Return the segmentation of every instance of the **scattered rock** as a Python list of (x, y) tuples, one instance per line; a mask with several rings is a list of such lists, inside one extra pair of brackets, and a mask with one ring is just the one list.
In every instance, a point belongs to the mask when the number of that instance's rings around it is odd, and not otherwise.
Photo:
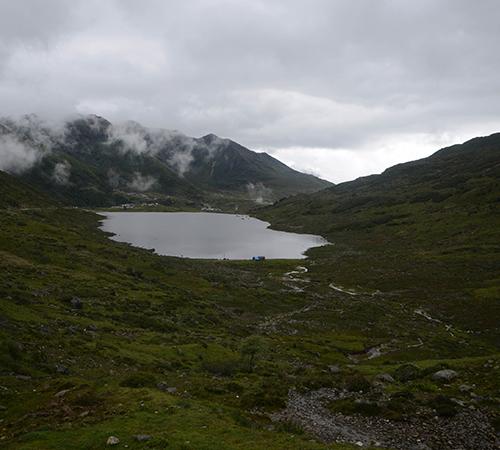
[(106, 443), (108, 445), (115, 445), (119, 444), (120, 440), (117, 437), (113, 436), (109, 436)]
[(134, 439), (139, 442), (143, 442), (148, 441), (152, 439), (152, 436), (147, 434), (139, 434), (134, 436)]
[(65, 389), (63, 390), (62, 390), (58, 392), (54, 395), (57, 398), (61, 398), (67, 394), (70, 390), (71, 389)]
[[(460, 409), (456, 414), (434, 415), (428, 413), (432, 411), (428, 406), (417, 408), (411, 420), (400, 421), (377, 416), (367, 416), (360, 414), (351, 414), (337, 413), (330, 410), (327, 405), (333, 401), (350, 399), (359, 405), (358, 401), (367, 402), (365, 398), (356, 393), (338, 389), (323, 388), (319, 390), (302, 393), (290, 390), (286, 408), (280, 412), (271, 414), (271, 421), (278, 422), (295, 423), (321, 441), (328, 443), (348, 443), (365, 448), (373, 446), (376, 441), (376, 446), (398, 450), (428, 450), (432, 449), (451, 450), (459, 449), (466, 450), (494, 450), (498, 449), (494, 428), (489, 421), (487, 413), (478, 409)], [(448, 404), (455, 405), (452, 400), (448, 400)]]
[(1, 405), (0, 406), (0, 411), (4, 411), (8, 409), (4, 406), (2, 405)]
[(463, 384), (459, 386), (459, 390), (462, 392), (470, 392), (473, 388), (472, 386), (464, 384)]
[(470, 392), (470, 396), (473, 401), (480, 401), (484, 398), (478, 395), (474, 392)]
[(449, 369), (444, 369), (439, 371), (438, 371), (433, 374), (432, 379), (438, 381), (450, 381), (454, 379), (459, 375), (456, 371)]
[(31, 376), (25, 375), (16, 375), (16, 379), (18, 380), (27, 381), (31, 380)]
[(157, 388), (162, 391), (172, 394), (177, 392), (177, 388), (175, 387), (170, 387), (167, 383), (163, 382), (159, 382), (158, 384), (157, 382)]
[(61, 364), (56, 364), (55, 366), (56, 372), (60, 374), (67, 375), (70, 373), (69, 369), (65, 366)]
[(330, 373), (335, 374), (342, 372), (339, 365), (329, 365), (328, 368), (330, 372)]
[(81, 309), (83, 308), (83, 304), (82, 300), (78, 297), (74, 296), (70, 301), (72, 308), (77, 309)]
[(80, 330), (78, 326), (74, 325), (70, 325), (68, 328), (68, 332), (71, 334), (77, 334), (79, 331)]
[(380, 381), (386, 383), (394, 383), (395, 380), (394, 379), (390, 374), (386, 373), (383, 373), (376, 375), (375, 380)]
[(418, 443), (414, 445), (408, 450), (432, 450), (428, 446), (422, 443)]

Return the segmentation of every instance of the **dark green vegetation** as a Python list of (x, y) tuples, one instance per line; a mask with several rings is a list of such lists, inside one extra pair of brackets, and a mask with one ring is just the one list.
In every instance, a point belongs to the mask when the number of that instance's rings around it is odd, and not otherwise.
[(214, 135), (208, 135), (199, 139), (187, 137), (178, 132), (150, 129), (133, 122), (122, 125), (113, 125), (105, 119), (95, 116), (82, 117), (55, 128), (46, 124), (35, 116), (26, 116), (20, 122), (7, 119), (0, 120), (0, 137), (14, 139), (14, 145), (24, 145), (38, 152), (39, 158), (31, 167), (20, 174), (22, 179), (66, 204), (82, 206), (107, 206), (125, 203), (159, 203), (166, 206), (199, 206), (206, 204), (216, 207), (247, 209), (256, 202), (269, 202), (285, 196), (302, 192), (311, 192), (330, 186), (329, 182), (295, 171), (265, 153), (256, 153), (228, 139), (221, 139)]
[[(102, 448), (109, 435), (116, 435), (131, 448), (181, 448), (214, 449), (254, 448), (311, 449), (325, 447), (284, 430), (269, 430), (269, 418), (249, 411), (255, 407), (272, 409), (283, 406), (288, 385), (308, 383), (331, 361), (343, 361), (351, 347), (361, 348), (363, 338), (349, 335), (340, 337), (323, 361), (308, 347), (318, 345), (287, 335), (264, 335), (259, 339), (245, 337), (261, 333), (265, 318), (302, 307), (309, 301), (302, 296), (283, 292), (282, 274), (293, 266), (279, 261), (260, 266), (249, 263), (207, 262), (166, 258), (110, 241), (96, 228), (98, 217), (92, 213), (67, 209), (33, 210), (3, 210), (0, 221), (0, 309), (1, 325), (0, 374), (1, 438), (5, 448)], [(134, 442), (134, 434), (152, 434), (152, 441), (145, 443)], [(315, 365), (307, 370), (301, 367), (308, 360)]]
[(390, 168), (381, 175), (363, 178), (336, 186), (311, 195), (294, 197), (280, 201), (274, 206), (257, 211), (258, 216), (271, 222), (273, 227), (294, 231), (320, 234), (335, 243), (335, 247), (326, 247), (310, 251), (318, 267), (314, 269), (337, 285), (363, 292), (400, 293), (406, 301), (416, 305), (430, 305), (444, 321), (448, 320), (468, 329), (475, 329), (492, 338), (498, 338), (500, 298), (500, 133), (487, 137), (474, 139), (463, 144), (443, 149), (428, 158)]
[(38, 207), (54, 205), (54, 201), (45, 195), (32, 188), (32, 187), (18, 180), (12, 176), (4, 172), (0, 171), (0, 208), (8, 208), (31, 207), (38, 206)]
[[(185, 260), (160, 256), (108, 240), (97, 228), (98, 216), (76, 209), (4, 209), (0, 215), (0, 440), (7, 449), (103, 448), (108, 437), (114, 435), (131, 448), (216, 449), (283, 449), (358, 448), (348, 445), (319, 443), (295, 423), (271, 423), (268, 413), (284, 408), (289, 388), (303, 393), (326, 387), (367, 396), (361, 403), (350, 397), (327, 404), (330, 411), (357, 417), (381, 417), (399, 424), (418, 411), (424, 417), (452, 420), (473, 408), (486, 411), (494, 424), (500, 386), (499, 329), (499, 135), (441, 151), (428, 160), (395, 167), (381, 176), (363, 179), (309, 196), (298, 196), (257, 212), (278, 227), (324, 234), (335, 244), (310, 251), (306, 272), (293, 261), (238, 262)], [(433, 378), (435, 371), (452, 368), (458, 375), (448, 381)], [(138, 443), (133, 435), (150, 434), (151, 440)], [(28, 188), (18, 186), (20, 199), (28, 196)]]
[[(308, 174), (295, 171), (266, 153), (256, 153), (230, 140), (222, 140), (214, 135), (208, 135), (200, 139), (203, 145), (194, 147), (193, 160), (185, 176), (190, 181), (208, 191), (227, 192), (237, 192), (244, 195), (248, 195), (251, 199), (266, 202), (302, 192), (315, 192), (332, 184)], [(209, 152), (214, 153), (215, 148), (215, 157), (208, 154)]]

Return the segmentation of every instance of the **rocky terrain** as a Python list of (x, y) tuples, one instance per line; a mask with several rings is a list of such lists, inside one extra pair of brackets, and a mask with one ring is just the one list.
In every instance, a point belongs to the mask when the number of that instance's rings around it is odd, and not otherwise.
[(492, 450), (499, 448), (500, 442), (490, 422), (489, 414), (471, 405), (453, 417), (444, 417), (437, 415), (435, 410), (428, 408), (420, 408), (405, 412), (404, 417), (397, 420), (359, 414), (350, 415), (331, 411), (327, 405), (348, 399), (368, 412), (372, 406), (390, 402), (392, 397), (382, 395), (377, 401), (370, 400), (367, 394), (329, 389), (322, 389), (301, 394), (295, 391), (290, 393), (286, 409), (271, 416), (273, 420), (291, 422), (301, 426), (308, 432), (327, 443), (336, 442), (350, 443), (360, 447), (379, 447), (406, 450), (428, 450), (432, 449), (473, 450), (479, 449)]

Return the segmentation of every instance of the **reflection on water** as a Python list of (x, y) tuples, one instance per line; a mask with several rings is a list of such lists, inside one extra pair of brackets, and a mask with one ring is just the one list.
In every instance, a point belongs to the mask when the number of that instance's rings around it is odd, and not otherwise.
[(157, 254), (195, 258), (222, 259), (249, 259), (255, 256), (264, 256), (268, 258), (291, 259), (304, 258), (303, 252), (309, 248), (322, 245), (327, 243), (322, 237), (311, 235), (282, 232), (269, 229), (267, 223), (248, 216), (212, 213), (193, 213), (181, 212), (171, 213), (149, 212), (106, 212), (102, 227), (104, 231), (115, 233), (112, 239), (148, 249), (154, 248)]

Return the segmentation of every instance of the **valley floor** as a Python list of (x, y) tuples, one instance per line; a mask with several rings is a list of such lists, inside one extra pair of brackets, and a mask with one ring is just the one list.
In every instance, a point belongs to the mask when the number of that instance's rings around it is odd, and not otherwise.
[(102, 449), (114, 443), (117, 448), (228, 449), (343, 449), (355, 448), (446, 449), (497, 449), (500, 361), (496, 280), (476, 279), (482, 269), (463, 261), (462, 273), (458, 261), (432, 261), (416, 274), (415, 261), (388, 262), (391, 256), (373, 253), (363, 240), (356, 245), (341, 236), (333, 245), (314, 250), (306, 261), (229, 262), (192, 260), (164, 257), (109, 240), (98, 228), (98, 215), (75, 209), (5, 209), (0, 213), (0, 447), (10, 449)]

